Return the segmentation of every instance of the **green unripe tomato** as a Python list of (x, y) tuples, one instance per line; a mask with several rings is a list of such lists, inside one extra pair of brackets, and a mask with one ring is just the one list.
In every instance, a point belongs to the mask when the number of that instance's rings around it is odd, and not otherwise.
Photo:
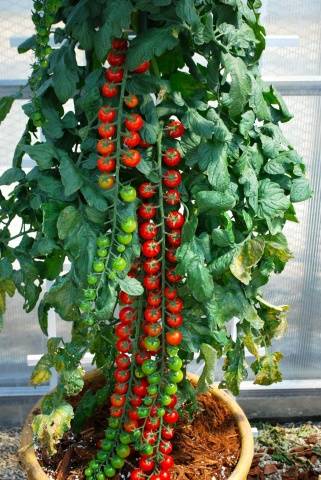
[(183, 380), (184, 376), (182, 369), (177, 371), (171, 371), (169, 375), (169, 378), (170, 382), (176, 383), (180, 383)]
[(44, 59), (40, 62), (40, 64), (43, 69), (47, 68), (49, 64), (48, 60)]
[(103, 261), (101, 260), (95, 260), (93, 263), (93, 268), (94, 272), (98, 273), (102, 273), (104, 270), (105, 266)]
[(106, 257), (108, 253), (107, 249), (103, 248), (101, 248), (97, 250), (97, 256), (100, 258), (104, 258)]
[(92, 477), (93, 473), (93, 470), (90, 468), (85, 469), (85, 473), (84, 471), (86, 477), (88, 478)]
[(183, 363), (181, 359), (177, 356), (173, 357), (170, 357), (168, 360), (168, 365), (170, 370), (175, 371), (179, 371), (182, 367)]
[(141, 452), (145, 455), (149, 456), (153, 454), (153, 450), (154, 450), (152, 445), (148, 444), (144, 444), (141, 450)]
[(147, 389), (149, 395), (152, 396), (156, 395), (158, 392), (158, 386), (156, 385), (149, 385)]
[(115, 476), (116, 475), (116, 471), (112, 466), (108, 466), (108, 465), (104, 467), (104, 474), (105, 474), (107, 478), (111, 478)]
[(144, 405), (151, 406), (153, 403), (153, 398), (149, 396), (146, 396), (143, 401)]
[(139, 408), (138, 406), (137, 412), (139, 417), (142, 418), (146, 418), (149, 414), (149, 409), (147, 407), (141, 406)]
[(108, 454), (104, 451), (98, 451), (96, 456), (97, 460), (101, 463), (106, 461), (107, 455)]
[(128, 234), (123, 233), (125, 234), (118, 234), (117, 237), (118, 242), (122, 244), (123, 245), (129, 245), (132, 241), (132, 234), (128, 233)]
[(109, 452), (113, 447), (113, 442), (111, 440), (105, 439), (102, 442), (102, 450), (107, 451), (105, 452)]
[(126, 432), (122, 432), (119, 437), (121, 443), (125, 445), (131, 444), (132, 438), (130, 434)]
[(111, 464), (114, 468), (118, 470), (122, 468), (123, 467), (125, 463), (124, 459), (119, 457), (120, 456), (115, 455), (115, 456), (111, 458)]
[(91, 460), (88, 466), (89, 466), (89, 468), (93, 471), (97, 471), (99, 469), (99, 465), (95, 460)]
[(130, 454), (130, 447), (127, 445), (119, 445), (116, 450), (117, 455), (121, 458), (127, 458)]
[(115, 271), (119, 271), (119, 272), (123, 271), (127, 267), (127, 263), (125, 259), (121, 257), (118, 257), (114, 259), (112, 265), (112, 269)]
[(164, 406), (168, 406), (171, 402), (171, 397), (168, 395), (163, 395), (161, 398), (161, 404)]
[(133, 233), (137, 228), (137, 223), (134, 217), (127, 217), (126, 219), (121, 222), (121, 229), (126, 233)]
[(165, 393), (168, 395), (173, 395), (177, 393), (178, 388), (176, 384), (177, 383), (168, 383), (165, 387)]
[(84, 292), (84, 297), (88, 300), (94, 300), (96, 297), (96, 290), (92, 289), (85, 289)]
[(120, 196), (123, 201), (128, 203), (133, 202), (136, 198), (137, 194), (136, 193), (136, 189), (133, 187), (129, 185), (128, 186), (124, 186), (120, 191)]
[(167, 346), (167, 352), (170, 357), (173, 357), (178, 355), (179, 351), (179, 347), (173, 346)]
[(140, 378), (139, 379), (144, 377), (145, 375), (141, 369), (139, 368), (138, 367), (135, 371), (135, 374), (136, 378)]
[(166, 412), (165, 408), (161, 407), (157, 409), (157, 414), (159, 418), (160, 416), (160, 418), (164, 416)]
[(117, 278), (117, 276), (115, 272), (110, 272), (108, 276), (109, 279), (113, 281), (115, 281)]
[(133, 441), (140, 440), (141, 436), (141, 434), (140, 430), (137, 429), (132, 432), (132, 437)]
[(161, 380), (160, 374), (157, 372), (155, 372), (147, 376), (147, 381), (148, 379), (149, 384), (158, 385), (160, 382), (160, 378)]
[(98, 277), (92, 274), (91, 274), (87, 276), (87, 281), (88, 285), (92, 286), (96, 285), (98, 281)]
[(105, 438), (109, 440), (114, 440), (116, 438), (117, 432), (115, 429), (108, 428), (107, 430), (106, 428), (105, 434)]
[(92, 311), (92, 306), (90, 302), (91, 301), (83, 301), (81, 302), (79, 308), (80, 306), (81, 311), (86, 312), (87, 312), (87, 313)]
[(105, 480), (106, 477), (105, 476), (103, 473), (98, 473), (96, 476), (96, 480)]
[(153, 360), (145, 360), (141, 367), (144, 374), (146, 375), (150, 375), (156, 371), (157, 367), (156, 362)]
[(125, 245), (119, 245), (117, 248), (117, 252), (119, 253), (123, 253), (126, 249)]
[(146, 350), (152, 352), (156, 352), (159, 350), (160, 346), (160, 339), (156, 337), (146, 337), (144, 341), (144, 343)]
[(108, 425), (113, 429), (117, 429), (120, 425), (120, 418), (114, 417), (110, 417), (108, 420)]
[(100, 248), (105, 248), (109, 246), (110, 246), (110, 239), (107, 237), (101, 236), (97, 238), (96, 243), (97, 247)]

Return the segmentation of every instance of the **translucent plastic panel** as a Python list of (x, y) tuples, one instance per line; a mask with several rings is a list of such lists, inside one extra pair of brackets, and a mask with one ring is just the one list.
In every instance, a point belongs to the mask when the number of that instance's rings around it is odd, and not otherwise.
[[(293, 76), (314, 75), (321, 75), (321, 4), (320, 0), (263, 0), (264, 4), (263, 11), (263, 22), (266, 27), (268, 35), (289, 37), (282, 40), (274, 47), (270, 48), (266, 51), (262, 65), (264, 75), (282, 76), (295, 75)], [(289, 41), (298, 45), (289, 46), (285, 46)]]

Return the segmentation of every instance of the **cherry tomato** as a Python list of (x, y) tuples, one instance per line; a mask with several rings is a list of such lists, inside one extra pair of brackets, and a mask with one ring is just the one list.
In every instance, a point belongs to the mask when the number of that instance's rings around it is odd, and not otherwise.
[(158, 321), (161, 317), (161, 310), (158, 308), (150, 307), (146, 307), (144, 313), (144, 319), (149, 323), (157, 323)]
[(111, 189), (114, 185), (115, 181), (115, 177), (107, 175), (108, 174), (103, 174), (98, 177), (98, 183), (99, 187), (105, 190), (107, 190)]
[(180, 314), (173, 314), (166, 316), (166, 322), (168, 326), (172, 328), (176, 328), (180, 327), (183, 323), (183, 316)]
[(135, 167), (140, 163), (141, 159), (141, 155), (139, 151), (137, 150), (131, 149), (122, 155), (122, 164), (130, 168), (134, 168)]
[(115, 152), (116, 147), (114, 142), (108, 139), (104, 139), (104, 138), (97, 142), (96, 148), (99, 154), (100, 154), (105, 157), (110, 155)]
[(164, 293), (167, 300), (173, 300), (177, 295), (177, 290), (175, 288), (171, 287), (165, 287)]
[(166, 304), (166, 308), (168, 312), (175, 314), (179, 313), (183, 310), (184, 306), (184, 303), (182, 299), (178, 297), (175, 298), (175, 299), (167, 301)]
[(109, 173), (114, 171), (116, 166), (116, 162), (114, 158), (108, 157), (99, 157), (97, 161), (97, 167), (99, 171), (105, 173)]
[(169, 405), (168, 404), (169, 409), (174, 409), (174, 408), (176, 405), (178, 400), (176, 395), (174, 395), (171, 397), (171, 401)]
[(132, 420), (136, 421), (139, 420), (140, 417), (139, 417), (137, 408), (133, 408), (128, 411), (128, 417)]
[(130, 367), (131, 363), (130, 359), (127, 354), (121, 353), (120, 353), (116, 356), (115, 361), (116, 365), (118, 369), (122, 370), (126, 370)]
[(161, 478), (159, 474), (153, 474), (150, 478), (150, 480), (161, 480)]
[(137, 311), (132, 307), (128, 306), (121, 309), (119, 313), (119, 321), (126, 325), (130, 325), (136, 320), (137, 316)]
[(155, 217), (157, 211), (156, 207), (152, 204), (145, 204), (144, 203), (138, 208), (137, 213), (139, 217), (145, 220), (149, 220)]
[(168, 147), (163, 156), (163, 161), (167, 166), (172, 167), (177, 166), (181, 161), (181, 157), (180, 152), (176, 149), (172, 147)]
[(113, 260), (112, 265), (113, 272), (114, 271), (120, 272), (126, 269), (127, 265), (127, 263), (125, 259), (121, 257), (117, 257)]
[(170, 121), (166, 128), (167, 131), (169, 136), (172, 138), (177, 138), (183, 136), (185, 132), (185, 128), (183, 124), (179, 121), (177, 120), (173, 120), (171, 121)]
[(157, 431), (160, 425), (160, 419), (157, 417), (151, 417), (147, 419), (145, 427), (147, 431)]
[(128, 390), (128, 384), (126, 383), (117, 383), (114, 388), (114, 392), (120, 394), (126, 394)]
[(160, 466), (162, 470), (168, 470), (174, 467), (174, 460), (172, 456), (168, 455), (164, 455), (163, 458), (160, 463)]
[(151, 240), (156, 237), (158, 232), (158, 228), (155, 224), (148, 222), (143, 222), (139, 227), (139, 231), (140, 237), (146, 240)]
[(173, 345), (174, 346), (179, 345), (182, 341), (183, 336), (181, 331), (177, 330), (171, 330), (167, 332), (166, 333), (166, 340), (169, 345)]
[(158, 260), (154, 258), (150, 259), (148, 259), (144, 261), (143, 266), (144, 272), (150, 275), (153, 275), (157, 273), (161, 270), (161, 262)]
[(130, 352), (131, 348), (131, 341), (128, 339), (119, 339), (116, 343), (116, 349), (120, 352), (122, 353), (126, 353)]
[(168, 442), (161, 441), (159, 447), (160, 452), (163, 454), (167, 455), (171, 453), (173, 449), (171, 442), (167, 441)]
[(134, 148), (139, 145), (140, 140), (140, 136), (138, 132), (134, 131), (129, 131), (123, 138), (123, 144), (128, 147), (130, 148)]
[(159, 476), (160, 474), (160, 480), (171, 480), (171, 475), (168, 471), (164, 470), (161, 470)]
[(140, 469), (144, 472), (150, 472), (154, 469), (155, 465), (155, 463), (153, 459), (148, 457), (146, 458), (141, 457), (139, 461), (139, 465)]
[(160, 335), (162, 331), (162, 327), (160, 323), (150, 323), (146, 325), (143, 326), (145, 334), (151, 337), (156, 337)]
[(163, 181), (165, 186), (169, 188), (174, 188), (178, 186), (181, 182), (181, 175), (179, 171), (170, 169), (166, 171), (163, 177)]
[(131, 336), (132, 330), (130, 326), (122, 323), (119, 323), (115, 328), (115, 334), (118, 338), (123, 339), (127, 339)]
[(141, 138), (139, 145), (140, 147), (144, 148), (148, 148), (152, 145)]
[(177, 263), (176, 253), (176, 249), (175, 248), (171, 248), (166, 251), (166, 259), (171, 263)]
[(118, 95), (118, 90), (119, 92), (118, 86), (106, 82), (102, 87), (102, 88), (101, 92), (104, 97), (111, 98), (117, 95)]
[(112, 48), (116, 50), (125, 50), (128, 48), (128, 44), (127, 40), (118, 38), (114, 38), (112, 41)]
[(127, 292), (121, 291), (120, 290), (119, 296), (119, 300), (121, 304), (129, 305), (134, 303), (135, 299), (131, 296), (126, 293)]
[(115, 121), (117, 115), (116, 110), (109, 106), (104, 106), (100, 108), (98, 112), (98, 117), (101, 122), (107, 123), (111, 123)]
[(122, 68), (116, 67), (111, 67), (105, 70), (105, 77), (108, 82), (115, 83), (119, 83), (122, 81), (124, 74), (124, 72)]
[(138, 188), (139, 197), (144, 199), (148, 199), (153, 197), (156, 193), (156, 186), (149, 182), (143, 182)]
[(173, 230), (167, 234), (167, 241), (169, 245), (176, 248), (181, 245), (181, 230)]
[(157, 364), (155, 360), (153, 360), (149, 359), (144, 362), (142, 366), (142, 370), (145, 375), (149, 375), (155, 372), (157, 368)]
[(169, 378), (169, 380), (173, 383), (179, 383), (183, 380), (184, 376), (182, 369), (177, 371), (170, 371)]
[(160, 278), (154, 275), (146, 275), (143, 280), (143, 284), (146, 290), (159, 290), (160, 286)]
[(165, 192), (164, 197), (166, 204), (172, 206), (176, 205), (180, 203), (180, 194), (178, 190), (174, 189), (170, 189)]
[(145, 61), (136, 67), (133, 71), (135, 73), (144, 73), (148, 70), (150, 66), (150, 62), (149, 61)]
[(160, 294), (161, 293), (152, 291), (150, 292), (149, 292), (146, 299), (149, 306), (150, 305), (152, 307), (158, 307), (161, 305), (162, 301), (162, 299)]
[(122, 187), (119, 194), (120, 194), (121, 199), (125, 202), (129, 203), (133, 202), (136, 198), (137, 194), (136, 193), (136, 189), (130, 185), (125, 185), (127, 186)]
[(134, 217), (127, 217), (126, 219), (121, 222), (121, 229), (126, 233), (133, 233), (137, 228), (137, 223)]
[(135, 431), (138, 427), (138, 421), (136, 420), (129, 420), (125, 422), (123, 427), (125, 431), (129, 433)]
[(166, 277), (168, 281), (168, 282), (172, 283), (176, 283), (180, 282), (182, 278), (181, 275), (175, 273), (175, 267), (167, 269), (166, 273)]
[(169, 212), (165, 220), (167, 227), (171, 229), (181, 229), (184, 224), (185, 220), (184, 215), (177, 211), (173, 211)]
[(141, 249), (144, 256), (148, 258), (153, 258), (159, 255), (159, 254), (161, 250), (161, 248), (160, 243), (154, 240), (147, 240), (142, 244)]
[(140, 352), (136, 353), (135, 358), (137, 365), (141, 365), (140, 366), (144, 363), (145, 360), (150, 359), (151, 355), (149, 352), (143, 351), (145, 352)]
[(108, 53), (107, 59), (108, 63), (112, 66), (120, 66), (124, 64), (126, 58), (125, 55), (117, 52), (112, 52), (112, 51)]
[(123, 413), (123, 409), (120, 407), (116, 407), (112, 406), (110, 409), (110, 415), (113, 417), (119, 418), (121, 417)]
[(145, 478), (146, 478), (144, 473), (143, 470), (139, 469), (136, 469), (131, 472), (130, 480), (145, 480)]
[(147, 391), (148, 383), (146, 379), (140, 379), (139, 381), (138, 379), (133, 387), (133, 393), (138, 396), (141, 397), (145, 397), (147, 393)]
[(130, 404), (135, 408), (139, 407), (142, 403), (142, 398), (136, 395), (134, 395), (130, 400)]
[(160, 347), (160, 340), (156, 337), (146, 337), (144, 340), (144, 345), (147, 351), (152, 352), (158, 352), (158, 351)]
[(162, 439), (166, 440), (170, 440), (173, 439), (174, 435), (174, 428), (170, 425), (164, 425), (161, 432), (162, 438)]
[(123, 395), (116, 394), (115, 393), (111, 395), (111, 397), (110, 402), (111, 400), (111, 405), (117, 407), (121, 407), (125, 404), (126, 398), (126, 397), (127, 396)]
[(112, 137), (115, 135), (116, 129), (114, 125), (110, 125), (106, 123), (103, 123), (99, 125), (98, 129), (98, 133), (101, 138), (107, 138), (107, 139)]
[(135, 108), (139, 103), (138, 97), (135, 95), (130, 95), (126, 97), (125, 97), (124, 101), (127, 107), (130, 108)]
[(144, 125), (144, 121), (141, 115), (137, 113), (133, 113), (133, 114), (128, 115), (124, 123), (127, 130), (135, 132), (135, 131), (139, 131), (143, 126)]

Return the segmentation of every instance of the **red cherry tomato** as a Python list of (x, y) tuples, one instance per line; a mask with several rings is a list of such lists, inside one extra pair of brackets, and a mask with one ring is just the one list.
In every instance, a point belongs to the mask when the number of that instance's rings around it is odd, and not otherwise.
[(136, 67), (133, 71), (135, 73), (144, 73), (148, 70), (150, 66), (150, 62), (148, 61), (146, 61)]
[(139, 233), (140, 237), (146, 240), (150, 240), (154, 239), (157, 235), (158, 231), (158, 227), (154, 224), (149, 222), (143, 222), (139, 227)]
[(160, 466), (162, 470), (168, 470), (174, 467), (174, 460), (172, 456), (168, 455), (164, 455), (163, 458), (160, 463)]
[(183, 316), (180, 314), (173, 314), (166, 316), (166, 322), (168, 326), (172, 328), (176, 328), (180, 327), (183, 323)]
[(126, 370), (130, 367), (131, 363), (130, 359), (127, 354), (121, 353), (120, 353), (116, 356), (115, 361), (116, 365), (118, 369), (122, 370)]
[(119, 87), (110, 83), (104, 83), (104, 84), (102, 87), (102, 88), (101, 92), (104, 97), (111, 98), (117, 95), (118, 95)]
[(140, 469), (136, 469), (131, 472), (130, 480), (145, 480), (146, 477), (145, 476), (144, 472)]
[(145, 427), (147, 431), (157, 431), (160, 425), (160, 421), (159, 417), (149, 417), (151, 418), (147, 418), (146, 422)]
[(101, 138), (110, 138), (114, 136), (116, 131), (116, 129), (114, 125), (110, 125), (106, 123), (102, 123), (98, 128), (98, 133)]
[(147, 203), (143, 204), (138, 208), (137, 213), (139, 217), (145, 220), (149, 220), (155, 217), (157, 210), (155, 206), (151, 204), (145, 204)]
[(175, 273), (175, 267), (167, 269), (166, 273), (166, 277), (168, 281), (168, 282), (172, 283), (176, 283), (180, 282), (182, 278), (181, 275)]
[(123, 353), (127, 353), (131, 351), (131, 342), (130, 340), (126, 338), (127, 339), (119, 339), (116, 343), (116, 347), (119, 352)]
[[(119, 323), (115, 328), (115, 335), (120, 339), (127, 339), (131, 336), (132, 330), (130, 326), (122, 323)], [(178, 313), (176, 312), (171, 312), (174, 313)]]
[(144, 199), (148, 199), (153, 197), (156, 193), (156, 186), (149, 182), (143, 182), (143, 183), (139, 185), (138, 190), (139, 197)]
[(162, 439), (166, 440), (170, 440), (173, 439), (174, 435), (174, 428), (170, 425), (164, 425), (161, 432), (162, 438)]
[(146, 273), (152, 275), (156, 274), (157, 273), (161, 270), (161, 261), (154, 258), (151, 259), (148, 259), (143, 262), (143, 268), (145, 272)]
[(180, 203), (180, 194), (178, 190), (174, 189), (170, 189), (165, 192), (164, 197), (166, 204), (172, 206), (176, 205)]
[(134, 298), (126, 293), (127, 292), (121, 291), (120, 291), (119, 295), (119, 299), (120, 303), (127, 305), (133, 304), (134, 302)]
[(171, 442), (167, 441), (168, 442), (161, 441), (160, 446), (159, 444), (159, 449), (162, 454), (168, 455), (172, 452), (173, 448)]
[(155, 465), (155, 463), (153, 459), (148, 457), (144, 458), (145, 457), (141, 457), (139, 461), (139, 467), (145, 472), (150, 472), (154, 469)]
[(104, 138), (98, 141), (96, 146), (98, 153), (105, 157), (110, 155), (115, 152), (116, 147), (114, 142), (108, 139), (104, 139)]
[(175, 248), (171, 248), (166, 251), (166, 259), (171, 263), (177, 263), (176, 253), (176, 249)]
[(130, 95), (126, 97), (125, 97), (124, 101), (127, 107), (133, 109), (131, 108), (135, 108), (139, 103), (138, 97), (135, 95)]
[(126, 325), (130, 325), (136, 320), (137, 314), (136, 310), (132, 307), (128, 306), (129, 307), (124, 307), (120, 310), (119, 315), (119, 321)]
[(181, 157), (180, 152), (176, 149), (172, 147), (169, 147), (165, 152), (163, 156), (163, 161), (167, 166), (172, 167), (177, 166), (181, 161)]
[(144, 361), (151, 358), (151, 356), (150, 352), (142, 351), (144, 352), (140, 352), (136, 353), (135, 358), (137, 365), (141, 365), (140, 366), (144, 363)]
[(147, 240), (142, 244), (141, 249), (144, 256), (148, 258), (153, 258), (159, 255), (159, 254), (161, 250), (161, 248), (160, 243), (154, 240)]
[(164, 293), (167, 300), (173, 300), (177, 295), (177, 290), (175, 288), (171, 287), (165, 287)]
[(128, 410), (128, 416), (131, 420), (138, 421), (140, 417), (139, 418), (138, 412), (136, 408), (135, 408)]
[(146, 275), (143, 280), (143, 284), (146, 290), (159, 290), (160, 286), (160, 278), (154, 275)]
[(162, 301), (162, 299), (160, 294), (161, 293), (152, 291), (150, 292), (149, 292), (146, 299), (149, 306), (150, 305), (152, 307), (158, 307), (161, 305)]
[(147, 323), (156, 323), (161, 317), (161, 310), (158, 308), (150, 307), (146, 307), (144, 313), (144, 317)]
[(108, 55), (107, 58), (108, 63), (112, 66), (120, 66), (124, 64), (126, 59), (125, 55), (120, 53), (111, 51)]
[(170, 169), (166, 171), (163, 178), (164, 185), (169, 188), (174, 188), (181, 184), (181, 175), (179, 171)]
[(160, 474), (160, 480), (171, 480), (171, 475), (168, 471), (164, 470), (161, 470), (159, 476)]
[(127, 130), (135, 132), (135, 131), (139, 131), (143, 126), (144, 125), (144, 121), (141, 115), (137, 113), (133, 113), (133, 114), (128, 115), (124, 123)]
[(178, 297), (175, 298), (175, 299), (167, 301), (166, 304), (166, 308), (168, 312), (175, 314), (179, 313), (183, 310), (184, 306), (184, 303), (182, 299)]
[(143, 326), (145, 334), (151, 337), (156, 337), (160, 335), (162, 331), (162, 327), (161, 324), (157, 323), (150, 323), (148, 324)]
[(128, 48), (128, 44), (127, 40), (123, 39), (115, 38), (112, 41), (112, 48), (116, 50), (125, 50)]
[(161, 480), (161, 478), (159, 474), (153, 474), (150, 478), (150, 480)]
[(122, 68), (116, 67), (111, 67), (105, 70), (105, 77), (108, 82), (115, 83), (119, 83), (123, 80), (124, 72)]
[(134, 148), (139, 145), (140, 140), (140, 136), (138, 132), (134, 131), (129, 131), (123, 138), (123, 144), (129, 148)]
[(130, 433), (137, 429), (139, 424), (140, 423), (136, 420), (129, 420), (125, 422), (123, 427), (126, 432)]
[(123, 413), (123, 409), (120, 407), (116, 407), (112, 406), (110, 409), (110, 415), (113, 417), (119, 418), (121, 417)]
[(98, 112), (98, 117), (101, 122), (107, 123), (111, 123), (115, 121), (117, 115), (116, 110), (109, 106), (104, 106), (100, 108)]
[(166, 333), (166, 340), (169, 345), (175, 346), (179, 345), (182, 341), (183, 337), (182, 332), (178, 330), (171, 330), (167, 332)]
[(120, 407), (124, 406), (126, 400), (126, 396), (124, 395), (122, 395), (116, 394), (115, 393), (111, 395), (111, 400), (110, 398), (111, 404), (112, 406), (116, 407)]
[(122, 162), (126, 167), (133, 168), (137, 166), (140, 163), (141, 159), (141, 155), (139, 151), (138, 150), (130, 149), (122, 155)]
[(114, 158), (108, 157), (99, 157), (97, 160), (97, 167), (100, 172), (105, 173), (109, 173), (114, 171), (116, 166), (116, 162)]
[(137, 380), (134, 386), (133, 387), (133, 393), (138, 396), (141, 397), (145, 397), (147, 393), (148, 382), (144, 379), (140, 379), (142, 380)]
[(174, 409), (175, 405), (176, 406), (178, 399), (176, 395), (172, 395), (171, 399), (171, 403), (168, 406), (169, 409)]
[(172, 138), (178, 138), (184, 135), (185, 131), (185, 127), (184, 126), (180, 121), (176, 120), (171, 120), (173, 121), (170, 121), (166, 128), (169, 136)]
[(157, 443), (158, 436), (156, 432), (148, 431), (144, 430), (143, 435), (144, 440), (149, 444), (151, 445), (155, 445), (156, 441)]
[(173, 229), (180, 229), (184, 224), (185, 220), (184, 215), (183, 215), (179, 212), (175, 210), (168, 213), (168, 214), (165, 221), (168, 228)]
[(167, 241), (170, 246), (176, 248), (181, 245), (181, 230), (173, 230), (167, 234)]
[(114, 392), (120, 394), (126, 394), (128, 390), (128, 383), (117, 383), (114, 388)]
[(141, 405), (143, 401), (142, 398), (136, 395), (134, 395), (130, 400), (131, 405), (136, 408), (140, 406)]

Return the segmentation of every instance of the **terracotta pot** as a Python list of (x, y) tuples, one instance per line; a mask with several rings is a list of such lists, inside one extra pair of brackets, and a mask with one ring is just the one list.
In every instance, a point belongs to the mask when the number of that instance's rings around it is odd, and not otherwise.
[[(241, 450), (240, 457), (235, 469), (228, 480), (246, 480), (248, 473), (250, 469), (254, 453), (254, 445), (251, 427), (243, 411), (233, 398), (225, 392), (213, 386), (211, 393), (217, 398), (224, 402), (233, 415), (238, 426), (241, 438)], [(38, 461), (33, 446), (33, 442), (31, 425), (33, 417), (33, 411), (40, 407), (41, 399), (35, 406), (28, 416), (21, 434), (21, 446), (19, 452), (20, 459), (27, 473), (28, 480), (49, 480), (49, 478), (43, 470)], [(87, 373), (85, 379), (88, 383), (92, 383), (102, 377), (98, 369), (94, 371)], [(192, 383), (197, 383), (197, 376), (193, 375), (188, 375)]]

